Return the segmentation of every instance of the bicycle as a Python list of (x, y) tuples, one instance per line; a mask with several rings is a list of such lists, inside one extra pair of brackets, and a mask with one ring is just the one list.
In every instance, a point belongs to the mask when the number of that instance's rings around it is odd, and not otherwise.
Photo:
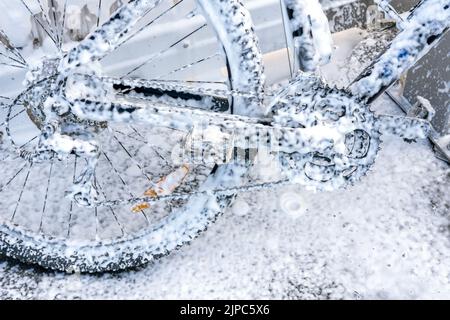
[[(91, 14), (88, 5), (79, 10), (67, 0), (61, 3), (22, 0), (2, 2), (14, 22), (14, 13), (25, 12), (30, 18), (30, 25), (23, 36), (6, 18), (0, 25), (0, 64), (12, 73), (1, 94), (5, 116), (2, 144), (2, 171), (6, 178), (1, 187), (0, 254), (51, 269), (73, 272), (97, 272), (121, 270), (141, 265), (165, 255), (191, 241), (231, 205), (237, 193), (275, 187), (285, 184), (301, 184), (319, 190), (331, 190), (347, 186), (361, 179), (374, 163), (383, 134), (394, 134), (409, 140), (425, 138), (434, 132), (427, 118), (374, 115), (369, 105), (435, 45), (449, 28), (449, 0), (423, 0), (405, 16), (397, 15), (387, 1), (378, 1), (379, 6), (394, 19), (401, 30), (386, 51), (347, 89), (330, 88), (311, 71), (329, 58), (329, 35), (325, 17), (318, 2), (286, 0), (283, 6), (297, 70), (302, 69), (280, 90), (274, 92), (265, 87), (262, 58), (249, 13), (239, 0), (196, 0), (194, 4), (188, 1), (132, 0), (120, 6), (120, 2), (92, 1), (97, 14)], [(170, 32), (148, 45), (155, 46), (152, 53), (125, 51), (137, 63), (131, 68), (122, 60), (126, 73), (117, 75), (121, 70), (107, 70), (108, 58), (126, 47), (135, 48), (135, 40), (147, 30), (175, 19), (174, 13), (183, 23), (177, 32)], [(281, 178), (275, 181), (251, 181), (249, 174), (259, 150), (266, 148), (282, 168)], [(207, 34), (216, 40), (206, 44), (201, 56), (187, 56), (192, 45)], [(189, 145), (189, 153), (174, 161), (173, 147)], [(185, 55), (170, 56), (171, 50), (183, 46)], [(209, 71), (199, 80), (196, 70), (199, 66)], [(17, 94), (9, 87), (20, 87), (19, 78), (24, 79), (24, 86)], [(104, 23), (105, 8), (112, 8), (113, 14)], [(86, 18), (77, 26), (77, 11)]]

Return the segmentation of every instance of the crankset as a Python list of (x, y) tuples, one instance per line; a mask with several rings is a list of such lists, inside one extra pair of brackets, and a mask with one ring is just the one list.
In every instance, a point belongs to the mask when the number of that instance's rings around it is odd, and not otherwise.
[[(211, 162), (221, 164), (233, 162), (238, 165), (252, 165), (250, 157), (237, 157), (238, 150), (252, 150), (253, 154), (263, 149), (269, 152), (282, 171), (282, 180), (266, 182), (260, 187), (283, 183), (300, 184), (319, 190), (332, 190), (340, 188), (359, 180), (367, 173), (375, 161), (379, 149), (381, 133), (395, 134), (409, 140), (427, 137), (431, 129), (429, 122), (416, 118), (375, 115), (364, 100), (343, 89), (331, 88), (315, 75), (300, 72), (284, 89), (266, 96), (270, 99), (263, 117), (249, 117), (202, 109), (201, 105), (206, 101), (222, 101), (231, 96), (254, 98), (254, 93), (220, 89), (192, 87), (176, 83), (102, 77), (93, 72), (76, 73), (68, 76), (60, 88), (54, 75), (58, 61), (46, 61), (30, 78), (30, 86), (21, 98), (36, 103), (27, 105), (27, 112), (42, 132), (38, 147), (30, 151), (20, 150), (21, 156), (33, 162), (56, 158), (62, 159), (72, 153), (86, 159), (86, 168), (76, 180), (70, 195), (81, 205), (98, 205), (94, 176), (100, 147), (95, 140), (96, 134), (110, 123), (145, 122), (152, 126), (167, 127), (188, 132), (192, 138), (196, 130), (201, 129), (202, 134), (195, 136), (196, 142), (190, 144), (191, 150), (185, 153), (181, 162), (187, 168), (190, 162)], [(195, 95), (203, 98), (191, 107), (170, 96), (174, 92)], [(163, 192), (159, 194), (152, 194), (152, 198), (176, 196), (172, 193)], [(238, 187), (250, 190), (261, 186), (257, 184)], [(157, 99), (141, 92), (157, 92)], [(192, 148), (199, 157), (192, 158)], [(203, 156), (212, 153), (212, 157)]]
[[(282, 171), (283, 179), (259, 185), (243, 186), (239, 189), (250, 189), (264, 187), (282, 183), (301, 184), (319, 190), (332, 190), (340, 188), (359, 180), (367, 173), (374, 162), (379, 149), (381, 133), (394, 134), (409, 140), (426, 138), (431, 128), (429, 122), (417, 118), (382, 115), (375, 115), (363, 99), (354, 96), (348, 91), (327, 86), (320, 78), (302, 72), (281, 91), (271, 96), (271, 101), (263, 118), (258, 118), (221, 113), (174, 104), (172, 100), (167, 106), (159, 96), (159, 103), (132, 89), (145, 87), (162, 92), (184, 92), (217, 98), (235, 95), (250, 97), (253, 93), (222, 90), (193, 88), (171, 83), (103, 78), (78, 74), (75, 82), (78, 89), (82, 85), (87, 86), (81, 90), (67, 89), (71, 112), (81, 119), (102, 122), (145, 122), (155, 126), (161, 126), (191, 132), (196, 128), (203, 128), (202, 138), (209, 142), (214, 140), (224, 152), (213, 160), (217, 163), (235, 162), (241, 165), (248, 165), (237, 157), (227, 157), (233, 150), (268, 150), (277, 159)], [(126, 95), (114, 96), (114, 103), (106, 98), (97, 101), (76, 92), (89, 92), (89, 87), (98, 88), (100, 84), (110, 88), (120, 85), (128, 88)], [(210, 143), (199, 143), (199, 148), (213, 148)], [(162, 199), (173, 197), (182, 197), (182, 195), (165, 195)], [(207, 150), (200, 150), (199, 154), (205, 154)], [(186, 158), (185, 163), (193, 159)]]

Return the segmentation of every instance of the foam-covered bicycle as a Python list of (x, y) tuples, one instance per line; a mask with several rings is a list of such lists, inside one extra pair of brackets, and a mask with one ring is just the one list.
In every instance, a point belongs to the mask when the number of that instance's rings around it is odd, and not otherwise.
[[(316, 1), (285, 0), (284, 6), (289, 23), (286, 28), (292, 35), (296, 64), (301, 70), (280, 90), (275, 91), (265, 87), (261, 54), (249, 14), (239, 0), (201, 0), (191, 1), (135, 0), (121, 5), (121, 1), (41, 0), (0, 1), (5, 17), (0, 22), (1, 110), (3, 114), (0, 167), (2, 174), (0, 189), (0, 252), (22, 261), (64, 271), (96, 272), (118, 270), (140, 265), (166, 254), (193, 239), (231, 205), (237, 193), (297, 183), (321, 190), (341, 188), (362, 178), (374, 162), (379, 148), (381, 134), (395, 134), (410, 140), (427, 137), (432, 130), (427, 119), (375, 115), (369, 108), (370, 103), (434, 46), (449, 28), (450, 0), (423, 0), (406, 15), (398, 16), (386, 1), (379, 1), (380, 7), (396, 19), (400, 31), (384, 54), (347, 89), (330, 88), (312, 72), (318, 65), (327, 61), (331, 52), (326, 18)], [(268, 153), (281, 169), (278, 179), (258, 180), (250, 175), (260, 152)]]

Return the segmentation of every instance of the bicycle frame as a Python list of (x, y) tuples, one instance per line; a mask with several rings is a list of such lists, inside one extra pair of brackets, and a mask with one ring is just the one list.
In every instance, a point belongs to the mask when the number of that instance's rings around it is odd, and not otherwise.
[[(17, 158), (4, 163), (5, 177), (12, 176), (5, 185), (13, 187), (4, 194), (5, 217), (0, 224), (0, 251), (14, 258), (61, 270), (89, 272), (123, 269), (151, 261), (190, 241), (229, 207), (239, 192), (274, 188), (284, 185), (301, 185), (306, 189), (329, 191), (352, 185), (364, 177), (375, 163), (384, 133), (391, 133), (407, 139), (418, 139), (433, 135), (429, 119), (375, 115), (369, 105), (442, 38), (449, 25), (449, 0), (426, 0), (415, 7), (408, 19), (402, 17), (399, 35), (386, 52), (347, 90), (332, 88), (315, 75), (299, 72), (281, 91), (264, 93), (264, 80), (254, 33), (245, 29), (253, 27), (238, 0), (199, 0), (228, 57), (228, 83), (220, 82), (226, 88), (193, 86), (183, 80), (167, 81), (106, 77), (88, 64), (100, 59), (132, 37), (132, 27), (141, 16), (163, 0), (132, 0), (128, 5), (119, 9), (111, 19), (95, 31), (66, 55), (42, 59), (35, 69), (23, 67), (29, 87), (13, 101), (9, 98), (5, 127), (11, 143), (6, 145), (7, 157), (15, 155), (9, 149), (15, 149)], [(203, 126), (210, 130), (206, 135), (228, 139), (232, 145), (224, 161), (194, 162), (169, 158), (193, 136), (203, 138)], [(23, 138), (17, 133), (21, 118), (11, 123), (11, 111), (17, 104), (28, 114), (34, 139)], [(254, 156), (265, 155), (278, 170), (269, 176), (252, 175), (252, 169), (265, 170)], [(123, 221), (137, 226), (128, 233), (113, 210), (125, 214)], [(81, 229), (80, 240), (71, 233), (72, 207), (77, 229)], [(200, 161), (222, 151), (217, 147), (212, 154), (201, 152)], [(62, 227), (61, 238), (55, 238), (51, 229)], [(235, 161), (240, 151), (251, 163)], [(155, 127), (160, 126), (181, 129), (180, 133)], [(155, 217), (149, 221), (144, 211), (148, 208)], [(141, 211), (142, 217), (127, 217), (134, 211)], [(57, 212), (47, 218), (45, 207)], [(40, 227), (31, 229), (20, 218)], [(194, 28), (205, 21), (195, 18)], [(227, 20), (234, 6), (240, 8)], [(33, 195), (22, 201), (22, 193)], [(103, 214), (107, 214), (107, 221), (102, 222)], [(114, 125), (129, 122), (130, 126)], [(154, 146), (163, 152), (150, 150)]]
[[(281, 127), (268, 118), (272, 107), (283, 92), (269, 99), (268, 105), (264, 106), (261, 88), (251, 88), (243, 86), (243, 91), (194, 88), (172, 84), (162, 84), (156, 81), (142, 81), (126, 79), (116, 79), (91, 75), (77, 75), (76, 71), (79, 66), (100, 59), (119, 46), (127, 31), (144, 12), (155, 7), (162, 0), (135, 0), (118, 10), (111, 19), (89, 36), (63, 58), (58, 67), (59, 75), (54, 85), (55, 92), (59, 92), (59, 98), (55, 100), (55, 105), (47, 111), (46, 119), (55, 119), (54, 112), (62, 114), (68, 111), (81, 119), (92, 121), (120, 122), (143, 121), (150, 123), (188, 131), (194, 126), (213, 126), (236, 137), (236, 146), (240, 148), (253, 148), (259, 144), (258, 137), (262, 134), (276, 137), (279, 150), (287, 153), (298, 152), (299, 147), (303, 153), (324, 151), (330, 148), (329, 143), (323, 143), (323, 134), (316, 137), (306, 130), (295, 128)], [(450, 1), (428, 0), (417, 5), (402, 25), (403, 29), (388, 49), (350, 88), (353, 94), (369, 104), (396, 81), (405, 72), (433, 47), (447, 30), (450, 19)], [(78, 179), (84, 194), (91, 192), (84, 189), (94, 175), (97, 158), (96, 154), (97, 146), (88, 136), (82, 142), (58, 133), (58, 126), (50, 123), (44, 131), (40, 149), (34, 157), (41, 157), (49, 151), (59, 153), (75, 153), (88, 159), (88, 166)], [(387, 119), (383, 130), (402, 135), (401, 128), (406, 123), (412, 123), (420, 130), (414, 134), (410, 132), (403, 136), (408, 139), (423, 138), (431, 133), (429, 123), (417, 119), (393, 117)], [(135, 89), (144, 90), (153, 97), (151, 101), (137, 105), (109, 101), (104, 97), (113, 96), (117, 93), (117, 87), (131, 91)], [(180, 101), (193, 99), (213, 102), (207, 109), (212, 110), (218, 109), (218, 105), (225, 105), (229, 96), (233, 97), (235, 115), (188, 108)], [(76, 81), (77, 85), (83, 85), (87, 88), (103, 88), (103, 93), (89, 97), (66, 96), (65, 87), (71, 81)], [(198, 0), (207, 15), (213, 5), (220, 5), (220, 1)], [(227, 41), (223, 30), (216, 30), (219, 37), (224, 37), (224, 49), (232, 51), (233, 42)], [(429, 16), (430, 10), (439, 11), (440, 15)], [(65, 139), (63, 148), (59, 147), (59, 139)], [(298, 141), (302, 144), (294, 146), (291, 141)], [(305, 76), (300, 72), (295, 81)], [(226, 19), (226, 16), (210, 18)], [(326, 132), (333, 135), (332, 128)], [(232, 55), (230, 59), (240, 59)], [(263, 86), (263, 78), (258, 85)], [(238, 82), (246, 79), (237, 79)]]

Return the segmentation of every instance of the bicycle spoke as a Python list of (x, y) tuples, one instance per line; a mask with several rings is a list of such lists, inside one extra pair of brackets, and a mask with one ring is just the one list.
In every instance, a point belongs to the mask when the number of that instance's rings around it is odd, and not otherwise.
[(10, 121), (12, 120), (21, 114), (25, 112), (25, 109), (24, 109), (18, 112), (14, 115), (10, 117), (10, 115), (8, 112), (7, 118), (8, 119), (4, 121), (4, 122), (0, 124), (0, 127), (6, 124)]
[(5, 54), (0, 52), (0, 56), (5, 57), (7, 59), (11, 60), (13, 62), (17, 63), (19, 65), (25, 66), (25, 64), (19, 60), (16, 59), (9, 56)]
[[(169, 163), (167, 159), (161, 155), (155, 147), (146, 142), (146, 144), (150, 146), (153, 151), (154, 151), (157, 156), (161, 158), (165, 162), (167, 166), (172, 167)], [(129, 126), (133, 131), (144, 139), (146, 138), (142, 136), (134, 126), (130, 125)]]
[[(116, 46), (115, 51), (119, 48), (124, 44), (131, 40), (143, 31), (161, 18), (165, 16), (165, 15), (184, 1), (185, 0), (180, 0), (182, 1), (177, 2), (172, 6), (166, 10), (164, 11), (152, 20), (142, 27), (140, 28), (134, 33)], [(155, 8), (152, 8), (148, 10), (138, 19), (138, 22), (142, 19), (154, 9)]]
[[(48, 15), (41, 2), (41, 0), (36, 0), (38, 4), (45, 19), (48, 26), (52, 32), (52, 34), (56, 35), (57, 38), (59, 37), (55, 34), (53, 28), (52, 30), (52, 25), (51, 20)], [(52, 10), (54, 3), (53, 0), (50, 0), (50, 5), (51, 3), (52, 7), (48, 9), (53, 12), (54, 21), (56, 24), (56, 15), (55, 11)], [(57, 40), (59, 39), (55, 39)], [(58, 42), (59, 44), (59, 41)]]
[(65, 0), (63, 10), (62, 21), (61, 23), (62, 25), (60, 33), (59, 41), (59, 47), (62, 48), (62, 44), (64, 36), (64, 32), (66, 20), (67, 4), (67, 0)]
[(135, 159), (124, 145), (117, 137), (117, 136), (113, 134), (113, 137), (120, 146), (125, 152), (132, 161), (140, 170), (145, 177), (150, 181), (152, 181), (151, 179), (144, 170), (142, 165)]
[[(4, 109), (12, 108), (15, 107), (10, 104), (1, 104), (1, 108)], [(12, 99), (5, 97), (0, 97), (0, 99), (3, 99), (12, 100)], [(18, 105), (23, 105), (19, 103), (20, 104), (15, 104)]]
[[(157, 7), (161, 2), (163, 0), (146, 0), (145, 2), (137, 1), (132, 1), (126, 6), (121, 7), (114, 15), (114, 17), (106, 22), (103, 26), (90, 33), (90, 35), (80, 42), (68, 53), (61, 63), (64, 65), (65, 73), (79, 66), (81, 57), (84, 60), (87, 54), (91, 61), (100, 60), (113, 51), (120, 45), (124, 37), (132, 26), (134, 26), (142, 15), (142, 10), (150, 11)], [(94, 52), (89, 50), (92, 46), (103, 49)], [(117, 36), (113, 37), (108, 36), (109, 32), (118, 32)], [(111, 30), (106, 32), (105, 30)]]
[[(290, 47), (288, 41), (288, 36), (285, 30), (284, 34), (285, 48), (286, 46), (288, 64), (289, 66), (290, 78), (294, 77), (293, 76), (292, 63), (291, 58), (291, 54), (289, 49)], [(282, 22), (283, 26), (286, 26), (285, 16), (283, 12), (284, 10), (282, 1), (285, 1), (283, 0), (279, 0), (279, 5), (281, 13)]]
[[(161, 75), (155, 78), (154, 80), (160, 80), (164, 77), (167, 77), (176, 73), (179, 72), (187, 70), (201, 63), (212, 59), (221, 55), (219, 53), (215, 53), (211, 55), (200, 59), (192, 63), (187, 64), (180, 67), (166, 74)], [(180, 80), (174, 80), (171, 81), (177, 82), (182, 81)], [(172, 80), (166, 80), (166, 81), (170, 81)], [(188, 82), (190, 81), (185, 81)]]
[[(98, 214), (98, 207), (96, 207), (94, 208), (95, 224), (95, 238), (97, 241), (99, 237), (98, 236), (99, 223)], [(94, 180), (96, 181), (96, 177)]]
[(43, 221), (47, 204), (49, 190), (52, 173), (53, 167), (53, 160), (50, 165), (49, 174), (44, 198), (44, 202), (43, 207), (41, 213), (41, 218), (38, 232), (40, 232), (42, 231)]
[[(131, 189), (130, 187), (125, 181), (122, 177), (119, 171), (114, 165), (110, 159), (107, 155), (106, 152), (103, 151), (102, 153), (113, 170), (119, 179), (128, 191), (131, 197), (134, 197), (133, 192), (132, 194)], [(142, 210), (140, 211), (146, 220), (148, 225), (150, 223), (148, 218), (147, 215), (144, 210)]]
[[(38, 138), (40, 136), (36, 136), (32, 138), (20, 146), (19, 145), (19, 149), (21, 149), (28, 145), (30, 143)], [(8, 160), (11, 156), (13, 154), (10, 154), (8, 155), (2, 159), (0, 161), (4, 161)], [(15, 160), (19, 158), (20, 157), (17, 157), (12, 160)], [(0, 191), (1, 193), (1, 189)]]
[(141, 140), (135, 137), (130, 134), (127, 134), (119, 130), (115, 129), (114, 131), (117, 133), (132, 139), (138, 142), (142, 143), (147, 144), (147, 142), (143, 140)]
[(8, 51), (14, 55), (19, 59), (26, 65), (27, 65), (27, 62), (26, 61), (18, 50), (12, 43), (9, 38), (6, 34), (1, 28), (0, 30), (0, 44)]
[(35, 140), (39, 137), (38, 135), (34, 137), (29, 140), (20, 146), (19, 145), (19, 149), (21, 149)]
[(27, 69), (22, 65), (17, 65), (5, 63), (1, 63), (0, 61), (0, 65), (7, 66), (12, 68), (25, 69)]
[[(112, 215), (113, 216), (121, 231), (121, 235), (122, 237), (125, 236), (126, 233), (124, 228), (122, 224), (120, 222), (118, 218), (116, 213), (112, 207), (108, 207), (109, 210)], [(107, 200), (106, 194), (104, 191), (100, 183), (97, 180), (97, 185), (105, 200), (106, 202)]]
[(196, 80), (175, 80), (161, 79), (155, 78), (157, 79), (151, 79), (148, 81), (155, 81), (171, 83), (179, 83), (188, 85), (191, 84), (217, 84), (226, 85), (228, 84), (224, 81), (214, 81)]
[[(170, 165), (166, 159), (159, 153), (155, 147), (146, 141), (145, 142), (145, 137), (143, 137), (136, 129), (132, 128), (132, 129), (137, 131), (134, 132), (139, 135), (143, 140), (141, 140), (137, 138), (130, 134), (127, 134), (118, 130), (115, 130), (115, 132), (132, 139), (138, 142), (143, 143), (150, 147), (155, 154), (164, 161), (165, 161), (168, 166), (170, 166)], [(131, 124), (130, 127), (132, 127)]]
[(0, 188), (0, 192), (3, 192), (15, 179), (25, 168), (27, 164), (26, 162), (11, 178), (7, 181), (7, 183)]
[(169, 46), (168, 48), (161, 51), (153, 55), (148, 59), (136, 67), (134, 68), (123, 76), (120, 78), (123, 78), (130, 75), (149, 63), (153, 61), (176, 46), (183, 41), (191, 36), (205, 28), (208, 25), (205, 23), (199, 27), (184, 36)]
[(12, 222), (13, 222), (17, 212), (19, 205), (20, 205), (24, 190), (25, 190), (30, 174), (33, 163), (30, 163), (26, 177), (21, 189), (18, 200), (17, 200), (15, 208), (12, 216), (10, 220)]
[[(68, 227), (67, 235), (68, 239), (70, 237), (71, 227), (72, 222), (73, 206), (74, 204), (72, 200), (70, 202), (69, 214)], [(74, 158), (74, 166), (73, 170), (72, 183), (75, 183), (76, 179), (77, 163), (78, 156), (75, 155)]]
[[(51, 27), (51, 23), (50, 18), (49, 18), (47, 13), (42, 4), (41, 0), (36, 0), (36, 1), (38, 4), (44, 17), (45, 18), (47, 23), (49, 27)], [(50, 0), (51, 2), (53, 1), (51, 0)]]
[(57, 9), (56, 5), (55, 0), (50, 0), (50, 5), (51, 5), (50, 9), (52, 13), (55, 30), (54, 28), (54, 35), (55, 33), (58, 48), (61, 50), (61, 39), (59, 38), (57, 13)]
[(51, 32), (44, 27), (44, 26), (40, 21), (40, 20), (36, 18), (36, 17), (33, 13), (29, 7), (24, 1), (25, 0), (20, 0), (30, 14), (34, 21), (39, 24), (39, 25), (44, 31), (52, 41), (58, 49), (58, 47), (57, 43), (50, 33)]
[(102, 0), (98, 0), (98, 4), (97, 19), (96, 26), (99, 27), (100, 21), (100, 17), (102, 5)]

